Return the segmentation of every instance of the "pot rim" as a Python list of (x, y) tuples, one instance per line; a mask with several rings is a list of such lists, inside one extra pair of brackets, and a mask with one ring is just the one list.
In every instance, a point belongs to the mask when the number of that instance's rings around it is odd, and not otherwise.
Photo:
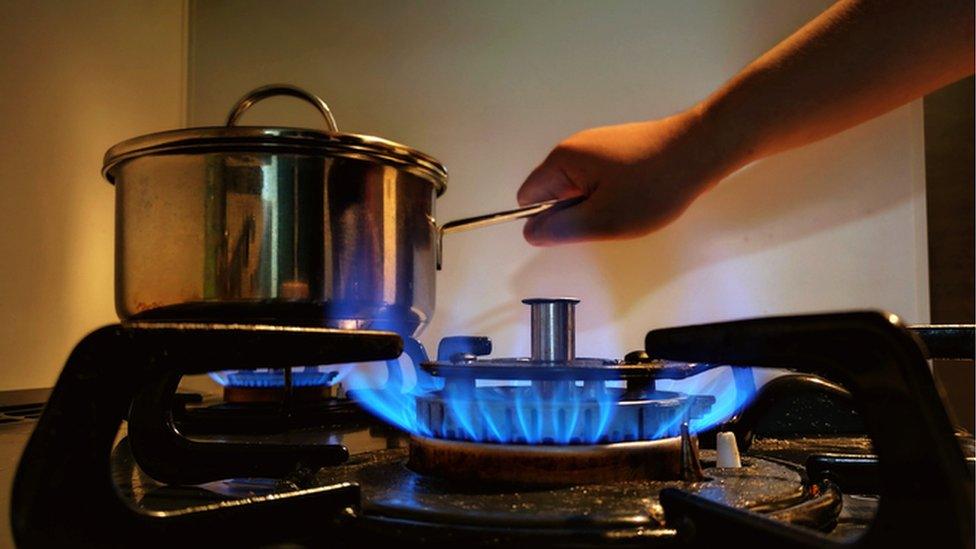
[(433, 185), (438, 197), (446, 191), (447, 170), (438, 160), (418, 150), (396, 142), (369, 135), (335, 132), (326, 132), (303, 128), (251, 126), (209, 126), (158, 132), (131, 138), (114, 145), (105, 153), (102, 174), (111, 183), (115, 184), (115, 169), (126, 161), (145, 156), (221, 152), (244, 153), (296, 153), (314, 156), (351, 158), (378, 162), (399, 168), (429, 180)]

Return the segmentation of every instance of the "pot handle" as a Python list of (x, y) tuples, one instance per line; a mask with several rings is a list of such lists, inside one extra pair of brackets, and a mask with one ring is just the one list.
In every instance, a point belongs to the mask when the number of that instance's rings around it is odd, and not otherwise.
[(446, 234), (474, 229), (523, 218), (531, 217), (554, 208), (561, 209), (575, 205), (585, 200), (586, 196), (578, 196), (566, 199), (553, 199), (535, 203), (515, 209), (497, 212), (451, 221), (438, 228), (436, 255), (436, 265), (438, 270), (442, 268), (443, 244), (443, 236)]
[(334, 117), (328, 105), (319, 97), (301, 88), (288, 84), (271, 84), (254, 89), (247, 93), (237, 101), (227, 117), (226, 126), (234, 126), (242, 115), (251, 107), (260, 100), (275, 96), (288, 96), (302, 99), (316, 108), (324, 118), (328, 131), (334, 133), (339, 131)]

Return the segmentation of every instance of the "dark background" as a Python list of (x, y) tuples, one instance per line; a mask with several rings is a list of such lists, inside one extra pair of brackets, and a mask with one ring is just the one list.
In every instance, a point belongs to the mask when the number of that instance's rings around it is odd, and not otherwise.
[[(976, 234), (974, 184), (974, 132), (974, 78), (970, 77), (929, 95), (924, 100), (924, 118), (930, 302), (932, 323), (974, 323), (974, 301), (974, 232)], [(972, 433), (976, 421), (976, 404), (973, 397), (976, 392), (976, 370), (971, 363), (955, 361), (935, 361), (935, 374), (942, 384), (958, 423)]]

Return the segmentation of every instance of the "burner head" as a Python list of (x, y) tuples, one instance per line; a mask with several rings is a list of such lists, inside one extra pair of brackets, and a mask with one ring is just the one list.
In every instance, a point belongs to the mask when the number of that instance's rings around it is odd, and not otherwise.
[[(533, 309), (533, 355), (526, 358), (489, 358), (493, 348), (488, 337), (459, 335), (441, 339), (435, 361), (421, 359), (416, 384), (407, 391), (386, 386), (358, 388), (351, 397), (365, 409), (414, 436), (438, 440), (504, 446), (566, 447), (571, 451), (582, 447), (675, 438), (685, 423), (695, 430), (704, 429), (729, 416), (739, 399), (738, 385), (727, 384), (717, 374), (677, 384), (672, 381), (697, 376), (717, 367), (713, 364), (678, 363), (651, 359), (644, 353), (629, 353), (623, 360), (577, 357), (572, 334), (574, 299), (564, 299), (528, 300)], [(356, 370), (349, 371), (348, 384), (357, 384)]]
[[(655, 379), (665, 377), (684, 377), (697, 370), (697, 365), (675, 365), (635, 355), (624, 361), (579, 357), (575, 356), (574, 309), (579, 300), (569, 298), (534, 298), (523, 301), (531, 306), (532, 356), (528, 358), (479, 359), (477, 355), (491, 351), (483, 338), (453, 338), (443, 341), (438, 353), (438, 361), (422, 364), (425, 372), (444, 379), (443, 389), (429, 391), (416, 397), (417, 433), (438, 439), (506, 444), (580, 445), (661, 439), (678, 436), (681, 424), (702, 416), (715, 400), (711, 397), (655, 390)], [(626, 382), (626, 387), (613, 386), (620, 381)]]

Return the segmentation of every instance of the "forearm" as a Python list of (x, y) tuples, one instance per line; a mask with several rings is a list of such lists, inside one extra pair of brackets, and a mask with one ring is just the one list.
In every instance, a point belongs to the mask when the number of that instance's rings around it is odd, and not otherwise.
[(704, 135), (708, 135), (714, 157), (726, 158), (728, 172), (753, 160), (821, 139), (873, 118), (973, 72), (973, 3), (969, 0), (920, 1), (916, 0), (842, 0), (745, 68), (726, 85), (696, 107)]

